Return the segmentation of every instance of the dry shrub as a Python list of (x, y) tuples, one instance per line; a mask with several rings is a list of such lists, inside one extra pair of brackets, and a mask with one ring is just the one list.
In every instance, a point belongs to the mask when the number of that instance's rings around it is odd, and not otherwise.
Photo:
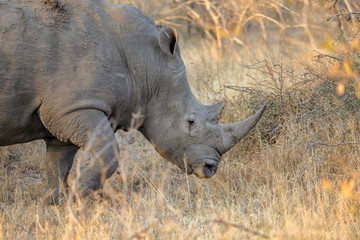
[[(255, 42), (259, 45), (259, 39), (262, 46), (270, 49), (273, 43), (279, 44), (280, 48), (289, 44), (289, 42), (301, 45), (305, 42), (310, 44), (316, 46), (315, 38), (320, 37), (323, 32), (329, 32), (329, 29), (322, 27), (320, 22), (317, 22), (310, 18), (314, 12), (314, 8), (308, 0), (283, 1), (263, 0), (232, 0), (228, 1), (208, 0), (180, 0), (162, 1), (112, 0), (113, 3), (128, 4), (136, 6), (155, 19), (158, 24), (164, 24), (176, 26), (183, 31), (186, 37), (194, 35), (198, 38), (201, 37), (210, 41), (220, 54), (225, 51), (227, 54), (232, 53), (230, 49), (234, 46), (241, 46), (250, 52)], [(299, 32), (305, 33), (300, 35)]]
[[(322, 51), (316, 51), (312, 63), (304, 73), (296, 74), (292, 67), (286, 67), (282, 64), (274, 64), (270, 60), (258, 61), (245, 67), (252, 70), (253, 75), (258, 76), (260, 71), (262, 78), (253, 77), (254, 85), (248, 87), (226, 86), (239, 92), (238, 98), (231, 104), (235, 106), (226, 114), (235, 115), (237, 109), (250, 108), (250, 112), (254, 111), (263, 103), (267, 103), (268, 107), (264, 117), (254, 131), (240, 144), (241, 152), (234, 150), (230, 153), (231, 157), (244, 155), (247, 159), (246, 166), (250, 171), (241, 172), (241, 176), (247, 176), (247, 181), (257, 178), (251, 182), (259, 188), (264, 186), (276, 200), (270, 208), (274, 210), (286, 206), (281, 216), (285, 217), (283, 238), (308, 239), (312, 237), (330, 239), (344, 238), (355, 239), (359, 238), (360, 194), (359, 161), (360, 90), (359, 77), (359, 23), (356, 16), (351, 18), (349, 13), (337, 14), (325, 18), (339, 21), (343, 27), (339, 29), (338, 37), (324, 42)], [(236, 163), (227, 161), (235, 169), (241, 169)], [(254, 146), (260, 154), (254, 154)], [(339, 20), (339, 15), (346, 15)], [(283, 206), (276, 206), (281, 201)], [(288, 203), (291, 198), (294, 204)], [(355, 9), (356, 15), (359, 9)], [(284, 196), (285, 191), (288, 195)]]

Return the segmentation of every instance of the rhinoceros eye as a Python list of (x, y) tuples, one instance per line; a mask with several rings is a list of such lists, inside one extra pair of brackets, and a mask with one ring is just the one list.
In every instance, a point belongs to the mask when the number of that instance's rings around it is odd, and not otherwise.
[(191, 132), (195, 129), (196, 129), (198, 124), (197, 117), (195, 114), (187, 114), (189, 115), (185, 115), (185, 118), (183, 122), (184, 129), (187, 133)]

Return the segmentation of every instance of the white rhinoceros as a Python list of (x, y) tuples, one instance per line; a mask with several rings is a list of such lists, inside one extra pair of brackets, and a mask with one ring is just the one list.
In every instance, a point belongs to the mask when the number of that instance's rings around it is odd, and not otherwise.
[(45, 139), (47, 148), (45, 163), (49, 188), (54, 190), (51, 199), (56, 202), (61, 193), (61, 186), (67, 186), (67, 178), (77, 151), (81, 148), (89, 150), (97, 159), (96, 164), (82, 171), (79, 181), (82, 193), (86, 195), (91, 191), (100, 189), (103, 183), (102, 179), (110, 177), (118, 167), (119, 148), (113, 133), (119, 129), (128, 130), (131, 124), (132, 114), (141, 111), (139, 130), (154, 146), (159, 153), (188, 173), (192, 173), (201, 178), (214, 175), (222, 155), (244, 137), (262, 116), (265, 106), (248, 119), (234, 124), (218, 124), (224, 104), (204, 105), (199, 104), (190, 89), (184, 64), (181, 57), (177, 34), (174, 28), (157, 26), (154, 21), (133, 6), (109, 4), (101, 0), (0, 0), (0, 146), (29, 142), (36, 139)]

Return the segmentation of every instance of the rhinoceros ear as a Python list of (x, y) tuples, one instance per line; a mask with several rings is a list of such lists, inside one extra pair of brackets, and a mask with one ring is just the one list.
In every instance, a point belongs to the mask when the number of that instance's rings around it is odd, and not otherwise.
[(222, 111), (225, 106), (225, 103), (223, 102), (221, 102), (216, 104), (210, 105), (204, 105), (205, 109), (205, 110), (207, 113), (207, 122), (213, 123), (217, 123), (219, 120), (221, 116)]
[(166, 26), (168, 27), (162, 27), (159, 34), (158, 39), (158, 40), (160, 47), (165, 53), (173, 55), (174, 54), (177, 41), (177, 33), (174, 27)]

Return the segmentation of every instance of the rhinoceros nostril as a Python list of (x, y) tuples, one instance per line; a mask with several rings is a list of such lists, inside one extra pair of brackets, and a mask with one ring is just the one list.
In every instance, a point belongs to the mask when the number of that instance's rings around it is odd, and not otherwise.
[(216, 172), (216, 166), (211, 164), (205, 163), (204, 168), (204, 173), (205, 177), (209, 178), (209, 177), (213, 176)]

